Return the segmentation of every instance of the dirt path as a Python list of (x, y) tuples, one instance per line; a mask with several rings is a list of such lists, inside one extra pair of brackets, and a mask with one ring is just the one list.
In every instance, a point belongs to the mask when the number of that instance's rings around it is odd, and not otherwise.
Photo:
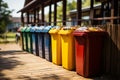
[[(1, 47), (0, 54), (0, 80), (89, 80), (91, 79), (81, 77), (80, 75), (76, 74), (76, 72), (74, 71), (69, 71), (65, 69), (64, 69), (60, 66), (58, 66), (41, 58), (29, 53), (21, 51), (21, 49), (18, 44), (0, 44), (0, 49)], [(94, 78), (94, 80), (106, 80), (105, 78), (103, 79), (103, 77), (99, 77), (99, 79), (95, 78), (97, 79)]]

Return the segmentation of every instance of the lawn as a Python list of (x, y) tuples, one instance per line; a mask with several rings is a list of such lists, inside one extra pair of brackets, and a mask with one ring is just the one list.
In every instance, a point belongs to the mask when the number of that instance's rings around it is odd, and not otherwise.
[(6, 32), (8, 33), (1, 34), (0, 41), (0, 43), (9, 42), (15, 42), (15, 33), (13, 32)]
[(15, 38), (15, 34), (16, 35), (14, 32), (8, 32), (6, 33), (5, 33), (8, 38)]

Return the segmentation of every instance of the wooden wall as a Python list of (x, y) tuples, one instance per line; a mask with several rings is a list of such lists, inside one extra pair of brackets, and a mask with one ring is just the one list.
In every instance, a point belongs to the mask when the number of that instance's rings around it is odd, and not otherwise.
[(103, 27), (108, 33), (107, 37), (105, 37), (103, 49), (103, 62), (102, 60), (103, 65), (103, 69), (104, 73), (109, 74), (116, 75), (120, 75), (120, 24), (110, 25), (111, 24), (107, 25), (104, 25)]

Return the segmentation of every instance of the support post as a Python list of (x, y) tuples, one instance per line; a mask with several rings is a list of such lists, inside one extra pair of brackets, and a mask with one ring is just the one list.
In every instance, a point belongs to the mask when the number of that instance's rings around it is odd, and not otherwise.
[(94, 0), (91, 0), (90, 7), (90, 17), (91, 21), (90, 24), (92, 25), (93, 24), (93, 20), (92, 20), (94, 17)]
[(36, 22), (36, 8), (34, 11), (34, 25)]
[(66, 12), (67, 8), (66, 10), (67, 5), (66, 7), (67, 1), (68, 0), (63, 0), (63, 25), (66, 25), (66, 21), (65, 23), (66, 19)]
[(54, 26), (56, 26), (57, 22), (56, 24), (57, 20), (57, 2), (56, 4), (55, 0), (54, 1)]
[(29, 12), (27, 12), (27, 24), (29, 24)]
[[(119, 15), (118, 11), (119, 7), (118, 6), (119, 0), (113, 0), (114, 2), (114, 17), (118, 17), (118, 13)], [(115, 19), (114, 22), (114, 24), (118, 24), (119, 22), (118, 23), (119, 19)]]
[(42, 7), (41, 17), (42, 19), (42, 23), (44, 23), (44, 4), (43, 2)]
[(52, 0), (50, 0), (49, 11), (49, 25), (51, 25), (51, 11), (52, 13), (51, 8)]
[(82, 17), (82, 0), (77, 0), (77, 24), (80, 25), (81, 25), (81, 21), (80, 21)]
[(40, 21), (39, 20), (39, 7), (37, 10), (37, 23), (38, 25)]
[(24, 16), (23, 15), (24, 13), (22, 11), (21, 16), (21, 20), (23, 27), (24, 25)]
[(30, 22), (33, 23), (33, 15), (32, 17), (33, 14), (31, 10), (30, 18)]

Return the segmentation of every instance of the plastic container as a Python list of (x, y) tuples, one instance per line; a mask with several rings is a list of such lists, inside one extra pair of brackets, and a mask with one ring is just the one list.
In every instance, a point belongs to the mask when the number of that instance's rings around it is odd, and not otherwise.
[(46, 26), (42, 31), (43, 34), (44, 32), (44, 47), (45, 55), (45, 59), (51, 62), (52, 60), (51, 47), (51, 37), (49, 33), (49, 30), (53, 27), (51, 26)]
[(86, 77), (90, 77), (91, 76), (100, 74), (102, 70), (100, 69), (102, 68), (101, 65), (102, 57), (101, 59), (102, 54), (101, 56), (102, 50), (102, 45), (103, 37), (105, 34), (105, 32), (101, 31), (89, 31), (87, 30), (83, 31), (79, 31), (79, 29), (75, 31), (74, 31), (73, 35), (75, 36), (75, 44), (76, 60), (76, 72), (82, 76)]
[(28, 48), (27, 51), (31, 53), (32, 53), (32, 36), (30, 32), (31, 27), (30, 26), (26, 28), (25, 33), (26, 31), (27, 40), (27, 44)]
[(27, 36), (25, 32), (25, 31), (27, 27), (26, 26), (22, 28), (21, 33), (22, 31), (22, 36), (23, 48), (24, 51), (27, 51), (28, 47), (27, 46)]
[(45, 54), (44, 43), (44, 36), (43, 29), (46, 27), (43, 26), (39, 26), (41, 27), (38, 27), (36, 31), (38, 39), (38, 45), (37, 43), (38, 48), (38, 52), (40, 57), (45, 58)]
[(38, 45), (37, 47), (38, 42), (37, 39), (38, 41), (37, 37), (38, 39), (36, 32), (35, 32), (37, 28), (37, 26), (32, 26), (30, 29), (31, 34), (32, 38), (31, 42), (32, 40), (32, 53), (38, 56)]
[(20, 39), (19, 43), (22, 50), (24, 49), (23, 46), (23, 41), (22, 32), (22, 28), (24, 27), (21, 27), (17, 30), (20, 34)]
[(62, 56), (61, 51), (61, 42), (60, 35), (57, 33), (60, 31), (60, 27), (58, 26), (54, 26), (49, 32), (51, 36), (51, 40), (52, 54), (52, 61), (54, 64), (61, 65), (62, 63), (62, 57), (61, 54)]
[(74, 46), (74, 41), (72, 33), (72, 32), (75, 30), (70, 27), (64, 27), (60, 30), (59, 34), (61, 35), (61, 39), (62, 51), (62, 67), (68, 70), (72, 70), (75, 69), (75, 59)]

